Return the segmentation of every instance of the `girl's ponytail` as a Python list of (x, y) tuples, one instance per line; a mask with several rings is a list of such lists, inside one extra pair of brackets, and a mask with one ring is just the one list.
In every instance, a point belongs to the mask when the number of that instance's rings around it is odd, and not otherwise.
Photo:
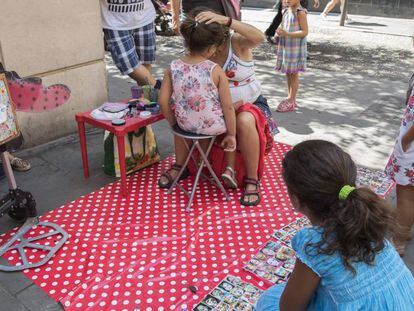
[(386, 202), (377, 196), (373, 191), (368, 188), (359, 188), (352, 191), (345, 200), (339, 200), (337, 212), (333, 213), (329, 220), (325, 222), (327, 229), (325, 235), (327, 236), (333, 234), (336, 236), (334, 244), (327, 247), (333, 249), (339, 249), (346, 267), (353, 271), (352, 262), (358, 262), (373, 263), (377, 253), (384, 248), (386, 236), (393, 230), (393, 219), (392, 211)]
[(195, 18), (197, 12), (199, 13), (203, 11), (192, 11), (181, 24), (180, 31), (185, 41), (186, 46), (190, 52), (200, 53), (203, 52), (212, 46), (218, 46), (224, 43), (228, 35), (228, 28), (220, 24), (216, 23), (207, 24), (196, 21)]
[(333, 255), (336, 251), (340, 254), (346, 267), (353, 271), (352, 263), (358, 262), (373, 263), (376, 254), (385, 247), (385, 239), (394, 227), (392, 210), (385, 201), (379, 198), (374, 192), (367, 188), (355, 188), (357, 173), (356, 166), (351, 157), (335, 144), (320, 140), (310, 140), (299, 144), (289, 151), (283, 160), (283, 176), (290, 194), (295, 196), (299, 202), (300, 207), (306, 208), (318, 221), (323, 230), (322, 240), (318, 243), (307, 245), (311, 248), (315, 247), (319, 253)]

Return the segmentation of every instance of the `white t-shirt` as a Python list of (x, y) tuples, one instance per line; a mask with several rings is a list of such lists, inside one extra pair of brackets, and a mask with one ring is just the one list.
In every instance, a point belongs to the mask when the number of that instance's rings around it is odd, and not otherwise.
[(152, 0), (100, 0), (103, 28), (115, 30), (129, 30), (143, 27), (153, 22), (156, 15), (155, 9), (151, 1)]

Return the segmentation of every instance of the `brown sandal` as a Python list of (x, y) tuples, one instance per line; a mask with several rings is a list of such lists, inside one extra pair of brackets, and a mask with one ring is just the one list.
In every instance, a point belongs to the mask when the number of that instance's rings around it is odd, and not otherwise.
[[(249, 184), (251, 185), (255, 185), (257, 189), (247, 190), (245, 189), (243, 194), (241, 198), (240, 199), (240, 203), (245, 206), (255, 206), (259, 204), (261, 200), (260, 189), (260, 182), (257, 180), (250, 178), (244, 178), (244, 182), (245, 186)], [(246, 196), (250, 196), (252, 195), (257, 196), (257, 199), (254, 201), (248, 201), (246, 200)]]
[[(182, 166), (177, 164), (173, 164), (167, 171), (163, 172), (159, 180), (158, 181), (158, 186), (163, 189), (169, 189), (173, 183), (175, 178), (174, 179), (171, 175), (171, 171), (173, 170), (178, 172), (181, 170)], [(182, 180), (188, 177), (190, 174), (187, 168), (186, 168), (183, 172), (180, 178), (180, 180)], [(169, 181), (166, 183), (162, 183), (161, 180), (162, 177), (164, 177)]]

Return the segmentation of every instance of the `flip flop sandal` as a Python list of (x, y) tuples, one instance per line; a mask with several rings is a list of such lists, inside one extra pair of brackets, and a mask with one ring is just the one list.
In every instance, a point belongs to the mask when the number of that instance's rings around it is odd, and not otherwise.
[[(175, 178), (174, 179), (171, 175), (171, 171), (174, 170), (178, 172), (181, 170), (182, 166), (177, 164), (173, 164), (170, 168), (170, 169), (162, 173), (162, 174), (159, 180), (158, 181), (158, 186), (163, 189), (169, 189), (173, 183)], [(188, 170), (189, 169), (185, 169), (180, 177), (179, 181), (180, 180), (183, 180), (187, 178), (190, 174)], [(162, 177), (164, 177), (169, 181), (166, 183), (162, 183), (161, 180)]]
[(230, 171), (231, 174), (224, 173), (220, 176), (223, 180), (225, 185), (229, 188), (233, 189), (237, 189), (238, 185), (237, 186), (237, 182), (235, 179), (236, 172), (235, 171), (232, 167), (228, 166), (225, 169), (225, 170)]
[[(255, 206), (259, 204), (261, 200), (260, 189), (260, 182), (257, 180), (249, 178), (244, 178), (244, 182), (245, 186), (249, 184), (251, 185), (255, 185), (256, 189), (249, 190), (245, 190), (241, 198), (240, 199), (240, 203), (245, 206)], [(247, 201), (246, 199), (247, 195), (248, 197), (253, 196), (257, 196), (257, 199), (253, 201)]]
[(297, 105), (295, 101), (292, 102), (287, 100), (282, 100), (278, 106), (276, 110), (278, 112), (289, 112), (294, 111), (297, 107)]
[(17, 157), (14, 157), (10, 162), (12, 169), (16, 171), (22, 172), (27, 171), (31, 169), (31, 164), (27, 161)]

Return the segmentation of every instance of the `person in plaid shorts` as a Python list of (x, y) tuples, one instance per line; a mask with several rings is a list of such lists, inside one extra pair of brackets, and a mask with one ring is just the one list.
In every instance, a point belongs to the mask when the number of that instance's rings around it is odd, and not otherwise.
[(156, 14), (154, 6), (150, 0), (100, 0), (104, 36), (113, 59), (117, 67), (123, 75), (128, 75), (140, 85), (150, 85), (159, 88), (161, 83), (154, 78), (151, 73), (151, 65), (155, 62), (156, 42), (156, 38), (154, 22)]

